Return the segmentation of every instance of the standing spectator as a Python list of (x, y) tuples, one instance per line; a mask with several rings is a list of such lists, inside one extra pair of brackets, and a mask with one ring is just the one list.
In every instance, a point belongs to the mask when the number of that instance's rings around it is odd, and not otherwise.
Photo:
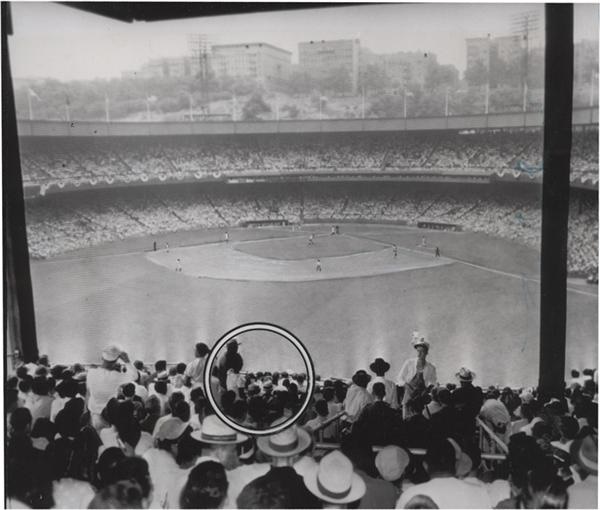
[(206, 361), (210, 350), (207, 344), (202, 342), (198, 342), (195, 347), (195, 359), (187, 365), (184, 374), (186, 379), (186, 383), (191, 384), (193, 389), (198, 386), (204, 388), (204, 384), (203, 380)]
[(480, 388), (473, 385), (475, 374), (469, 369), (462, 367), (456, 375), (461, 386), (452, 392), (452, 400), (456, 414), (456, 423), (461, 437), (466, 439), (460, 442), (465, 445), (470, 444), (475, 433), (476, 427), (476, 418), (480, 411), (483, 404), (483, 394)]
[[(128, 354), (113, 344), (102, 350), (102, 366), (94, 369), (90, 369), (87, 375), (87, 387), (89, 395), (88, 406), (91, 414), (92, 424), (97, 430), (107, 426), (101, 416), (102, 411), (110, 399), (116, 396), (120, 387), (122, 385), (137, 379), (137, 371), (130, 362)], [(119, 363), (119, 359), (123, 361), (125, 365), (125, 371), (121, 371), (121, 366)]]
[(406, 420), (411, 415), (410, 406), (407, 405), (411, 400), (420, 398), (425, 392), (427, 387), (437, 383), (437, 376), (435, 366), (426, 360), (430, 348), (430, 344), (418, 331), (414, 331), (411, 343), (412, 347), (417, 350), (417, 357), (407, 360), (402, 367), (397, 379), (397, 384), (404, 387), (404, 395), (402, 403), (403, 407), (403, 416)]
[(390, 364), (382, 358), (376, 358), (373, 363), (370, 364), (370, 370), (376, 374), (376, 377), (372, 379), (367, 388), (369, 392), (372, 392), (373, 385), (378, 382), (384, 383), (385, 388), (385, 397), (384, 401), (390, 405), (394, 409), (398, 409), (399, 407), (396, 384), (392, 381), (386, 378), (385, 375), (390, 369)]
[(43, 376), (35, 376), (31, 385), (33, 396), (30, 409), (32, 416), (32, 422), (34, 423), (39, 418), (50, 418), (52, 403), (54, 399), (49, 395), (50, 389), (49, 379)]
[(238, 374), (243, 366), (243, 359), (239, 353), (239, 344), (236, 339), (234, 339), (227, 343), (226, 352), (221, 358), (218, 363), (219, 375), (219, 380), (222, 388), (227, 389), (227, 382), (229, 370), (233, 370), (233, 373)]

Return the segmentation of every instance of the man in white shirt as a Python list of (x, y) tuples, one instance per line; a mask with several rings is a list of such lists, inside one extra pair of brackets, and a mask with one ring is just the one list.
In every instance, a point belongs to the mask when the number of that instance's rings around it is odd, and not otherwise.
[(184, 375), (191, 384), (193, 389), (198, 386), (204, 388), (203, 380), (206, 361), (210, 350), (206, 343), (200, 342), (195, 345), (195, 359), (187, 365)]
[(363, 370), (358, 370), (354, 375), (352, 379), (353, 383), (348, 389), (344, 403), (344, 409), (346, 412), (347, 416), (346, 420), (352, 423), (356, 421), (366, 406), (373, 402), (373, 398), (366, 388), (370, 380), (370, 376)]
[(440, 438), (432, 442), (425, 457), (425, 463), (430, 477), (430, 481), (412, 486), (404, 491), (396, 503), (396, 508), (405, 508), (406, 504), (415, 496), (422, 495), (429, 497), (440, 508), (450, 509), (491, 508), (491, 504), (487, 491), (484, 486), (472, 483), (456, 478), (456, 452), (450, 441)]
[[(87, 375), (88, 405), (91, 415), (92, 421), (92, 425), (98, 430), (106, 426), (105, 422), (101, 416), (102, 411), (110, 399), (117, 396), (118, 390), (122, 385), (137, 380), (137, 371), (130, 362), (128, 354), (115, 345), (111, 345), (102, 350), (102, 366), (94, 369), (90, 369)], [(121, 371), (121, 365), (118, 360), (123, 360), (125, 371)]]
[(381, 358), (376, 358), (373, 363), (370, 364), (370, 370), (376, 374), (376, 375), (367, 386), (367, 389), (371, 394), (374, 383), (380, 382), (384, 384), (385, 388), (385, 395), (384, 402), (388, 403), (393, 409), (399, 409), (396, 384), (392, 381), (384, 377), (385, 373), (390, 370), (390, 364)]

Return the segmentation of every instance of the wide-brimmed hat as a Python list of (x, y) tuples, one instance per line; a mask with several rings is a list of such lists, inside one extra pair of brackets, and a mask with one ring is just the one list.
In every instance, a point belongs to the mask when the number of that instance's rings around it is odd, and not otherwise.
[(455, 469), (455, 473), (457, 477), (461, 478), (466, 476), (471, 470), (473, 466), (471, 458), (465, 453), (463, 451), (459, 445), (455, 440), (451, 438), (447, 438), (447, 441), (451, 444), (455, 451), (456, 456)]
[(379, 473), (384, 480), (393, 482), (400, 479), (410, 462), (410, 454), (404, 449), (395, 445), (388, 445), (378, 452), (375, 459), (375, 464)]
[(587, 472), (593, 475), (598, 475), (598, 468), (597, 461), (598, 451), (597, 436), (587, 435), (586, 437), (573, 441), (570, 447), (570, 451), (571, 459)]
[(366, 487), (365, 483), (361, 477), (353, 471), (353, 467), (351, 461), (337, 449), (322, 458), (318, 466), (304, 476), (304, 480), (305, 484), (309, 491), (323, 501), (338, 504), (344, 504), (356, 501), (363, 497), (366, 491)]
[(390, 364), (386, 362), (383, 358), (376, 358), (373, 363), (371, 363), (369, 367), (372, 372), (377, 373), (383, 373), (387, 372), (390, 368)]
[(464, 367), (461, 367), (459, 371), (456, 373), (456, 377), (462, 382), (470, 382), (474, 379), (476, 374), (470, 370)]
[[(260, 450), (267, 455), (274, 457), (291, 457), (304, 451), (311, 443), (311, 438), (309, 433), (305, 430), (296, 426), (292, 426), (280, 432), (269, 436), (262, 436), (257, 439), (257, 445)], [(272, 425), (278, 425), (276, 420)]]
[(430, 348), (430, 344), (429, 343), (425, 338), (423, 334), (422, 334), (418, 331), (413, 331), (411, 340), (411, 344), (413, 348), (416, 348), (420, 346), (424, 346), (428, 349)]
[(199, 431), (194, 431), (192, 434), (192, 438), (204, 443), (221, 445), (236, 444), (244, 442), (248, 439), (248, 436), (237, 432), (226, 424), (217, 415), (210, 415), (205, 418), (202, 424), (202, 429)]
[(109, 345), (102, 350), (102, 360), (109, 362), (113, 362), (117, 360), (120, 356), (122, 354), (122, 350), (118, 346), (114, 345)]
[(185, 431), (188, 426), (188, 424), (182, 421), (180, 418), (174, 417), (166, 420), (161, 424), (157, 431), (155, 435), (155, 439), (162, 440), (175, 440), (179, 438)]
[(371, 380), (371, 376), (364, 370), (360, 369), (362, 370), (359, 370), (354, 374), (352, 378), (352, 382), (360, 386), (366, 386), (369, 382)]

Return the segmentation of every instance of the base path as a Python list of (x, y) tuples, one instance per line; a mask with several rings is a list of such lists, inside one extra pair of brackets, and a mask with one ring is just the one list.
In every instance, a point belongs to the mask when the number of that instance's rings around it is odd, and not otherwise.
[[(395, 258), (391, 245), (380, 242), (371, 243), (368, 251), (336, 256), (321, 255), (317, 238), (313, 256), (301, 259), (284, 259), (250, 254), (243, 249), (244, 244), (255, 244), (255, 241), (223, 242), (198, 246), (178, 248), (167, 251), (151, 252), (146, 255), (149, 260), (174, 272), (181, 265), (181, 274), (199, 278), (208, 278), (243, 281), (294, 282), (337, 279), (379, 275), (430, 267), (442, 266), (454, 262), (443, 257), (436, 258), (428, 253), (419, 253), (399, 248)], [(320, 258), (322, 271), (317, 272), (317, 258)]]

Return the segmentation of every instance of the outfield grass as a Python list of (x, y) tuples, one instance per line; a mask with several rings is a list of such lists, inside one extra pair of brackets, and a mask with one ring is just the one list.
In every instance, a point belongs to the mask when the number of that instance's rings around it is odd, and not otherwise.
[[(431, 259), (434, 246), (440, 246), (443, 256), (456, 260), (451, 264), (378, 275), (328, 280), (293, 282), (243, 281), (194, 277), (151, 262), (143, 251), (151, 248), (153, 238), (132, 240), (69, 254), (54, 260), (32, 262), (35, 308), (40, 349), (57, 362), (96, 362), (102, 345), (115, 341), (128, 350), (133, 358), (150, 362), (163, 357), (170, 361), (190, 361), (194, 342), (203, 340), (212, 345), (223, 333), (242, 323), (260, 321), (276, 323), (293, 332), (309, 348), (319, 374), (350, 377), (357, 368), (366, 368), (376, 356), (384, 356), (391, 364), (394, 377), (405, 359), (414, 354), (409, 345), (412, 329), (420, 329), (432, 343), (430, 359), (436, 364), (441, 381), (450, 381), (460, 366), (467, 366), (477, 373), (479, 384), (536, 385), (539, 353), (539, 254), (528, 248), (480, 234), (427, 232), (427, 247), (419, 246), (423, 232), (414, 229), (371, 225), (343, 225), (341, 230), (349, 236), (329, 237), (329, 226), (317, 227), (319, 243), (334, 243), (326, 249), (344, 259), (357, 252), (382, 249), (381, 243), (394, 243), (418, 257)], [(568, 297), (567, 368), (594, 365), (597, 358), (597, 287), (572, 285)], [(300, 235), (290, 229), (230, 230), (231, 251), (239, 240), (275, 239), (246, 245), (256, 258), (258, 249), (277, 256), (279, 265), (300, 254), (296, 241), (282, 242), (280, 237)], [(156, 238), (160, 245), (167, 240), (172, 248), (219, 241), (224, 237), (220, 231), (176, 233)], [(261, 347), (261, 358), (279, 364), (275, 347), (272, 353)], [(241, 347), (248, 360), (253, 356), (248, 345)]]

